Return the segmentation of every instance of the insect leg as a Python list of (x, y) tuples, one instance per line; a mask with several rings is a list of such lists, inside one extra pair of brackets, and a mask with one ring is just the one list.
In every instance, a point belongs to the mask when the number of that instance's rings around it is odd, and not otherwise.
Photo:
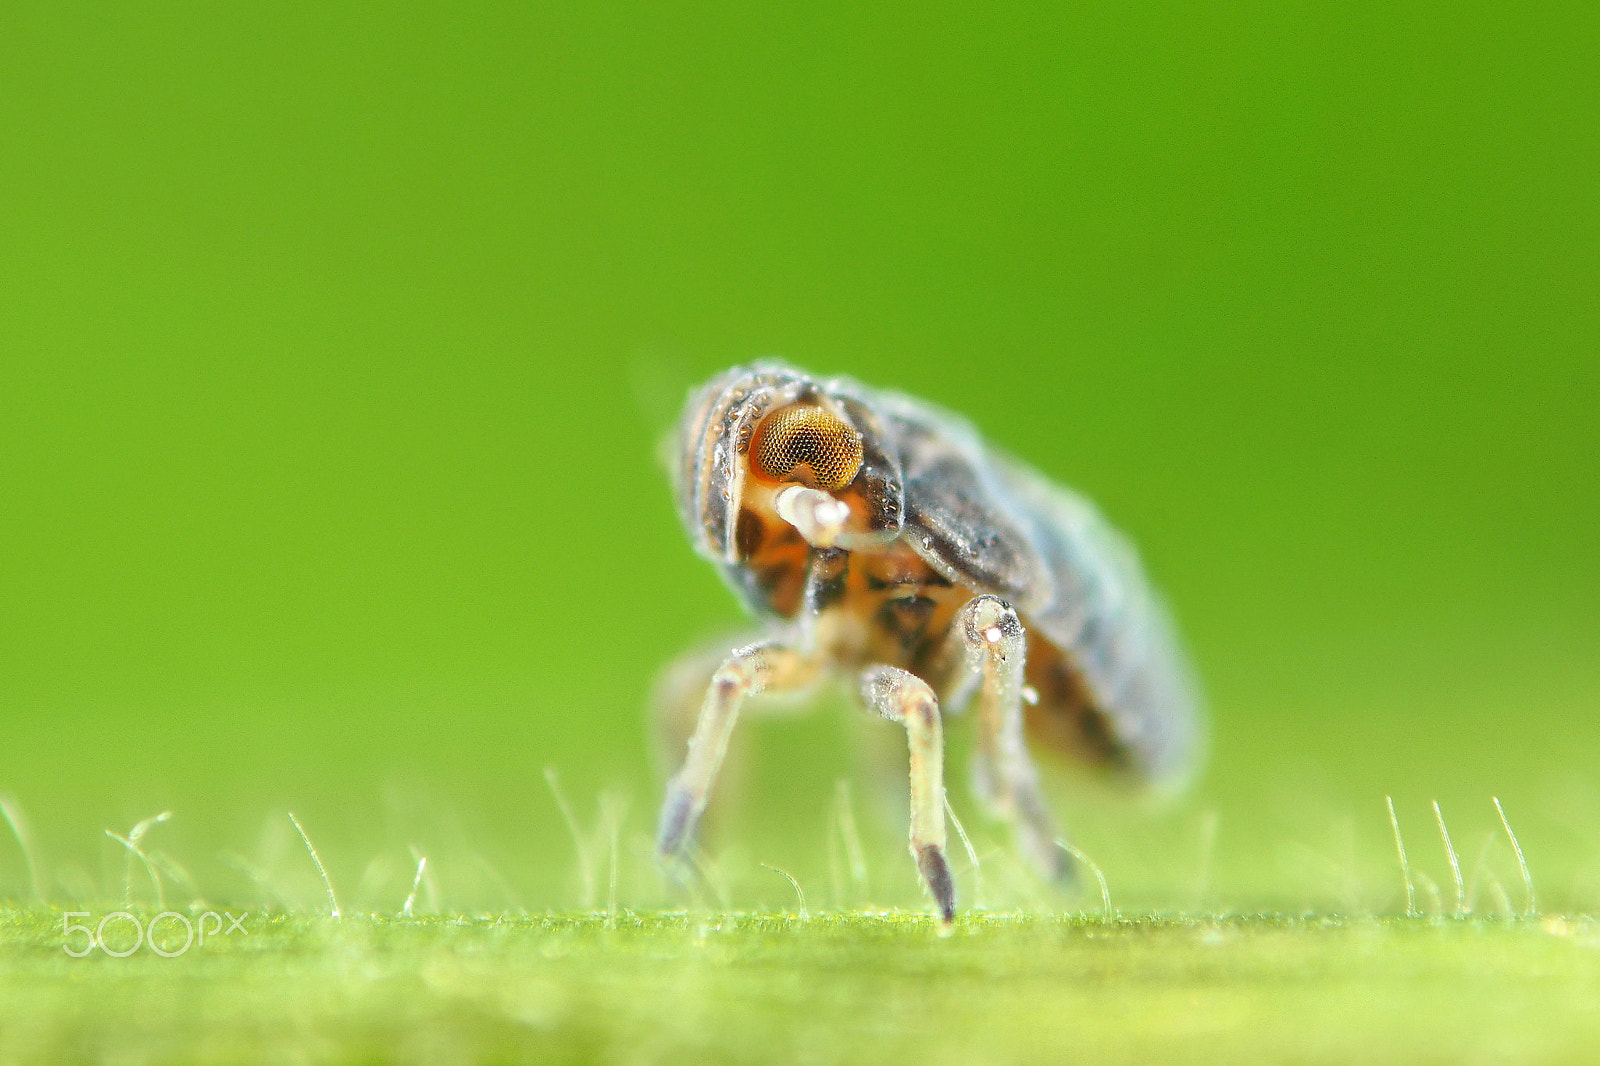
[(1022, 706), (1026, 655), (1025, 632), (1013, 607), (997, 597), (980, 594), (959, 610), (952, 627), (966, 645), (968, 666), (979, 678), (976, 751), (974, 757), (975, 787), (995, 814), (1013, 824), (1020, 848), (1037, 869), (1053, 879), (1066, 879), (1072, 871), (1067, 854), (1056, 843), (1058, 831), (1040, 789), (1038, 776), (1024, 742)]
[[(760, 630), (743, 633), (736, 632), (714, 638), (684, 653), (665, 668), (656, 679), (649, 701), (653, 738), (652, 755), (660, 780), (666, 780), (680, 767), (689, 739), (693, 734), (699, 712), (712, 677), (729, 656), (729, 649), (757, 643), (766, 636)], [(729, 764), (724, 763), (722, 778), (728, 777)]]
[(721, 764), (741, 708), (746, 698), (764, 692), (791, 692), (809, 685), (819, 673), (819, 661), (777, 642), (762, 642), (734, 651), (715, 672), (707, 690), (684, 763), (668, 784), (658, 824), (657, 849), (664, 858), (679, 853), (692, 837)]
[(883, 717), (906, 726), (910, 755), (910, 845), (925, 883), (937, 903), (943, 922), (950, 923), (954, 915), (954, 884), (944, 852), (945, 844), (942, 725), (938, 702), (931, 688), (921, 679), (901, 669), (881, 665), (864, 671), (861, 681), (861, 698)]

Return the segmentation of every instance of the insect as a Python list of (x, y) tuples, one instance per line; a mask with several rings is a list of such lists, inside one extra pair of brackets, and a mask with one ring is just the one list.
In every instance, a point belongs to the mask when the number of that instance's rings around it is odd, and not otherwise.
[(946, 853), (943, 733), (945, 715), (974, 702), (973, 788), (992, 814), (1010, 824), (1019, 850), (1044, 876), (1067, 880), (1072, 871), (1027, 745), (1062, 752), (1140, 784), (1171, 784), (1185, 779), (1197, 761), (1203, 731), (1189, 671), (1164, 609), (1147, 584), (1133, 551), (1088, 502), (986, 444), (961, 419), (929, 404), (842, 378), (819, 380), (775, 361), (725, 371), (691, 395), (680, 422), (672, 462), (678, 506), (689, 537), (763, 626), (763, 638), (727, 653), (707, 686), (683, 763), (666, 787), (656, 842), (663, 859), (680, 855), (691, 843), (744, 703), (759, 694), (802, 693), (830, 678), (852, 680), (866, 709), (903, 726), (909, 743), (910, 851), (944, 923), (953, 921), (956, 895)]

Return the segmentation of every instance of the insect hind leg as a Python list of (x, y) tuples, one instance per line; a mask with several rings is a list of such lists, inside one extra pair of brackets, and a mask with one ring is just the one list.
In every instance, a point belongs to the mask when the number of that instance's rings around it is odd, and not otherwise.
[(957, 613), (952, 630), (965, 645), (968, 668), (978, 679), (977, 740), (973, 763), (974, 789), (994, 814), (1012, 824), (1020, 850), (1037, 870), (1054, 881), (1069, 881), (1073, 875), (1072, 863), (1066, 851), (1057, 843), (1059, 832), (1042, 794), (1037, 773), (1024, 741), (1022, 707), (1026, 658), (1026, 634), (1013, 607), (993, 595), (980, 595), (967, 602)]

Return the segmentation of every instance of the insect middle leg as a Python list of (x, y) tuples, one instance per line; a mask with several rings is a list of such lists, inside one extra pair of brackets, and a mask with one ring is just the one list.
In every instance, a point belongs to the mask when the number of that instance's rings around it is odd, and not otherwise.
[(819, 658), (776, 642), (760, 642), (734, 651), (713, 674), (682, 766), (668, 783), (658, 823), (657, 850), (665, 858), (680, 853), (692, 838), (729, 744), (729, 739), (746, 698), (762, 693), (796, 692), (810, 686), (822, 672)]
[(950, 924), (954, 915), (954, 885), (945, 854), (946, 839), (944, 809), (942, 716), (932, 688), (915, 675), (894, 667), (877, 666), (864, 671), (861, 682), (861, 698), (881, 716), (906, 726), (910, 756), (910, 846), (923, 878), (938, 907), (943, 921)]
[(978, 675), (977, 743), (974, 758), (975, 789), (995, 814), (1011, 823), (1017, 835), (1019, 848), (1038, 871), (1055, 880), (1066, 880), (1072, 873), (1067, 853), (1057, 844), (1058, 829), (1042, 795), (1037, 774), (1024, 740), (1022, 707), (1026, 653), (1025, 632), (1013, 607), (995, 596), (979, 595), (959, 609), (952, 628), (966, 647), (968, 668)]

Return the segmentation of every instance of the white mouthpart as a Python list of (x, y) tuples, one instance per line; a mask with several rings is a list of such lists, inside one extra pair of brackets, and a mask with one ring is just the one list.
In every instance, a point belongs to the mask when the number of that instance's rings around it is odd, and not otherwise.
[(822, 491), (801, 486), (791, 486), (778, 492), (774, 498), (774, 506), (780, 518), (795, 527), (810, 544), (817, 547), (833, 547), (850, 517), (850, 509), (847, 504)]

